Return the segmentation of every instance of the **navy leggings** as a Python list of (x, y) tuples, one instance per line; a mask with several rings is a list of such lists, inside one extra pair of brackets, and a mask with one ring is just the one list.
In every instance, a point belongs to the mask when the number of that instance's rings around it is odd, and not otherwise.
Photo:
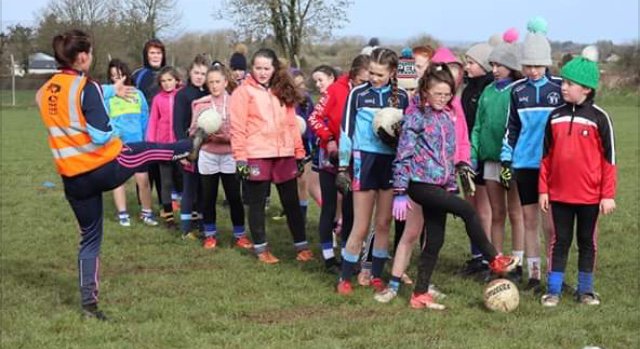
[(171, 144), (145, 143), (131, 143), (124, 146), (116, 159), (92, 171), (72, 177), (62, 177), (66, 197), (76, 217), (80, 228), (81, 240), (78, 254), (79, 282), (82, 305), (96, 304), (98, 300), (99, 282), (99, 259), (103, 234), (103, 208), (102, 193), (113, 189), (119, 186), (150, 163), (161, 161), (169, 161), (186, 156), (191, 148), (191, 141), (186, 140)]

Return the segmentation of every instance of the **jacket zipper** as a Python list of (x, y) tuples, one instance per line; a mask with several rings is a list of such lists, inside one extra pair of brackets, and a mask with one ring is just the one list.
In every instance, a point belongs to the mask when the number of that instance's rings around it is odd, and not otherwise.
[(439, 120), (438, 120), (441, 132), (441, 136), (442, 146), (441, 146), (443, 166), (445, 170), (444, 173), (445, 175), (441, 184), (441, 185), (445, 185), (447, 183), (448, 173), (449, 170), (447, 166), (446, 156), (446, 152), (445, 148), (446, 146), (445, 131), (443, 125), (443, 123)]
[(572, 110), (570, 122), (570, 127), (568, 133), (569, 136), (570, 134), (571, 136), (572, 132), (573, 123), (575, 115), (575, 104), (572, 105)]

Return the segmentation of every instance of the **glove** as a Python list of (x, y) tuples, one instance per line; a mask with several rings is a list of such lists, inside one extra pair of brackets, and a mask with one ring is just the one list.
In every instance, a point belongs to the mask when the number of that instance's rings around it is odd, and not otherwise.
[(407, 213), (410, 208), (411, 210), (411, 205), (409, 200), (408, 195), (404, 194), (394, 196), (392, 212), (394, 218), (399, 221), (405, 221), (407, 218)]
[(473, 170), (467, 163), (463, 162), (459, 162), (456, 166), (456, 174), (458, 178), (463, 194), (467, 196), (473, 196), (476, 190), (474, 180), (476, 174)]
[(507, 161), (503, 162), (502, 161), (502, 166), (500, 174), (500, 181), (502, 185), (506, 190), (510, 190), (510, 182), (512, 179), (512, 177), (511, 162), (505, 162)]
[(341, 194), (346, 194), (347, 192), (351, 191), (351, 179), (348, 174), (346, 170), (341, 170), (337, 173), (335, 183), (338, 190)]
[(309, 161), (305, 161), (305, 159), (298, 159), (296, 160), (297, 168), (296, 177), (299, 177), (303, 175), (305, 170), (305, 164)]
[(398, 143), (398, 138), (400, 131), (401, 126), (400, 121), (392, 126), (393, 135), (388, 134), (383, 128), (378, 128), (377, 132), (377, 136), (379, 137), (382, 142), (394, 148), (396, 148)]
[(237, 161), (236, 164), (236, 173), (241, 180), (245, 180), (249, 178), (250, 174), (250, 169), (246, 161)]

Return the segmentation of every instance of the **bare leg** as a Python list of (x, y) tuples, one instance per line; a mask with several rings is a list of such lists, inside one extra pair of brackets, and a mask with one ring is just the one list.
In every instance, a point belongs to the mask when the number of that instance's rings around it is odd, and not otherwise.
[(491, 209), (492, 216), (491, 223), (491, 238), (490, 240), (498, 253), (503, 253), (503, 244), (505, 231), (506, 209), (505, 188), (499, 183), (492, 180), (486, 180), (486, 186)]

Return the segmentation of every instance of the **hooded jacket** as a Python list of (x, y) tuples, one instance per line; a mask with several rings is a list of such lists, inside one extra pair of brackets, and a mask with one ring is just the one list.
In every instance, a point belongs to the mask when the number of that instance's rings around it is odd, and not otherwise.
[(405, 115), (396, 155), (394, 162), (393, 183), (395, 189), (407, 190), (410, 181), (435, 185), (450, 189), (456, 188), (454, 157), (456, 150), (455, 131), (455, 123), (451, 115), (452, 111), (448, 107), (438, 112), (427, 105), (423, 113), (417, 108)]
[(553, 110), (550, 115), (545, 128), (544, 147), (539, 179), (539, 193), (549, 195), (549, 200), (559, 202), (574, 204), (598, 204), (601, 199), (614, 199), (616, 190), (616, 178), (617, 174), (614, 135), (611, 119), (606, 112), (595, 104), (591, 98), (579, 105), (573, 104), (566, 104)]
[(229, 107), (231, 123), (231, 144), (233, 156), (236, 161), (246, 161), (250, 159), (260, 159), (284, 157), (294, 157), (298, 159), (304, 158), (305, 152), (302, 142), (300, 131), (295, 115), (294, 108), (283, 104), (278, 97), (273, 94), (270, 89), (258, 83), (250, 74), (239, 87), (235, 89), (231, 97)]
[(162, 90), (157, 82), (157, 76), (160, 69), (166, 65), (166, 54), (163, 44), (161, 49), (163, 56), (160, 67), (155, 68), (150, 65), (148, 61), (148, 50), (151, 46), (149, 45), (155, 42), (161, 43), (157, 39), (153, 39), (146, 42), (142, 51), (143, 60), (143, 67), (136, 69), (132, 74), (132, 80), (137, 88), (144, 94), (148, 105), (151, 105), (153, 98)]
[(196, 100), (192, 104), (193, 115), (190, 129), (192, 133), (197, 128), (197, 121), (201, 113), (206, 110), (213, 108), (222, 116), (223, 122), (221, 128), (215, 133), (210, 135), (206, 142), (202, 145), (201, 149), (210, 153), (217, 154), (231, 154), (231, 149), (229, 103), (230, 97), (225, 91), (223, 96), (213, 97), (212, 95), (208, 95)]
[[(464, 162), (470, 165), (470, 144), (468, 127), (464, 110), (462, 106), (460, 95), (454, 92), (454, 95), (451, 103), (454, 112), (450, 114), (455, 124), (456, 150), (454, 163)], [(433, 63), (454, 64), (458, 64), (461, 69), (460, 74), (462, 74), (463, 63), (447, 48), (441, 47), (436, 50), (431, 60)]]
[(192, 102), (209, 94), (208, 90), (203, 87), (196, 87), (189, 81), (186, 87), (178, 91), (175, 97), (175, 100), (173, 114), (173, 128), (176, 139), (186, 139), (189, 135), (189, 130), (192, 120)]
[(482, 76), (467, 79), (467, 83), (463, 90), (461, 97), (461, 102), (465, 117), (468, 129), (468, 135), (470, 139), (475, 122), (477, 109), (480, 97), (484, 89), (493, 81), (493, 77), (492, 73), (488, 73)]
[(173, 129), (173, 106), (175, 102), (175, 96), (179, 90), (174, 90), (170, 92), (160, 91), (153, 100), (147, 128), (146, 139), (149, 142), (168, 143), (172, 143), (176, 141)]
[(105, 99), (105, 105), (107, 109), (111, 124), (117, 136), (119, 136), (124, 143), (141, 142), (145, 139), (149, 116), (149, 109), (145, 98), (141, 91), (136, 90), (136, 96), (129, 101), (117, 96), (113, 96)]
[(320, 140), (319, 144), (321, 148), (326, 150), (327, 143), (331, 140), (338, 142), (340, 135), (340, 128), (346, 102), (351, 86), (348, 75), (345, 74), (339, 77), (334, 83), (329, 86), (316, 105), (308, 120), (308, 124), (313, 132)]

